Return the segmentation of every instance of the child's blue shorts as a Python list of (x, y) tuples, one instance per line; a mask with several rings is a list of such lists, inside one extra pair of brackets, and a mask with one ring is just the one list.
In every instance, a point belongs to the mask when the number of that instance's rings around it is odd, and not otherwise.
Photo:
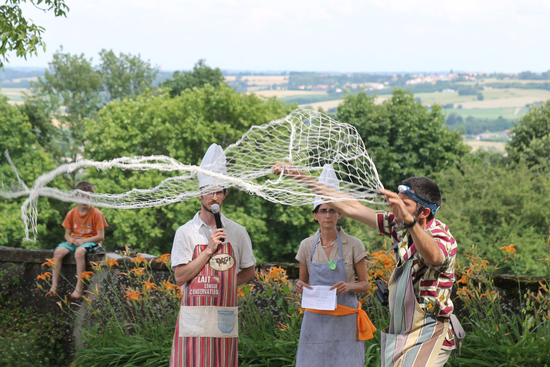
[(90, 253), (95, 253), (100, 246), (98, 243), (92, 242), (85, 243), (80, 246), (70, 245), (69, 246), (67, 242), (62, 242), (64, 243), (60, 243), (57, 247), (64, 247), (68, 249), (73, 253), (75, 252), (78, 247), (82, 247), (86, 248), (87, 252)]

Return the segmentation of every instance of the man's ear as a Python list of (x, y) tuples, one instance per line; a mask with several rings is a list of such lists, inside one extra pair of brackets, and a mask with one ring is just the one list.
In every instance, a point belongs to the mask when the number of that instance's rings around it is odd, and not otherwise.
[(416, 219), (427, 218), (428, 218), (431, 213), (431, 209), (424, 207), (422, 211), (420, 212), (418, 218)]

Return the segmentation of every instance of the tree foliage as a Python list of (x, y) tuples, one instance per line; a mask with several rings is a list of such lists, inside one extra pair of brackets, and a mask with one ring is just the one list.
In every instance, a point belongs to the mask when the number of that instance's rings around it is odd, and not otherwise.
[[(498, 153), (484, 153), (467, 155), (437, 174), (435, 178), (442, 191), (443, 203), (437, 215), (448, 226), (458, 243), (459, 255), (467, 254), (473, 245), (477, 246), (483, 258), (489, 260), (492, 265), (499, 264), (500, 272), (518, 274), (546, 275), (546, 265), (537, 259), (548, 258), (546, 243), (550, 227), (550, 218), (544, 214), (550, 204), (550, 177), (539, 169), (529, 168), (525, 162), (514, 164), (509, 163)], [(504, 253), (500, 248), (514, 243), (518, 251), (516, 261), (509, 260), (503, 263)], [(462, 261), (467, 260), (459, 256)]]
[(422, 104), (415, 102), (413, 93), (395, 89), (391, 99), (381, 105), (375, 104), (375, 97), (362, 92), (354, 95), (349, 94), (345, 95), (343, 103), (337, 107), (337, 120), (349, 123), (356, 127), (364, 142), (367, 150), (376, 165), (382, 183), (390, 189), (394, 189), (405, 179), (411, 176), (426, 176), (440, 171), (454, 162), (469, 151), (469, 147), (464, 145), (459, 133), (455, 131), (450, 131), (444, 123), (445, 117), (440, 107), (436, 105), (429, 112)]
[[(55, 168), (55, 164), (48, 153), (37, 143), (30, 124), (26, 116), (15, 107), (8, 104), (6, 97), (0, 96), (0, 103), (0, 148), (0, 184), (9, 187), (17, 183), (17, 178), (12, 168), (3, 154), (8, 150), (23, 182), (30, 186), (40, 174)], [(0, 198), (0, 245), (20, 246), (24, 235), (24, 227), (21, 218), (21, 206), (25, 198), (15, 199), (6, 199)], [(61, 242), (63, 234), (60, 224), (63, 219), (59, 214), (60, 203), (51, 204), (47, 199), (40, 199), (38, 207), (41, 219), (38, 229), (41, 242), (37, 245), (51, 247), (52, 243)], [(56, 231), (56, 227), (61, 229)]]
[[(84, 118), (93, 119), (102, 106), (112, 100), (138, 96), (150, 87), (158, 71), (147, 62), (139, 57), (121, 53), (118, 57), (112, 51), (102, 50), (100, 54), (100, 66), (95, 68), (92, 59), (86, 58), (84, 54), (76, 55), (64, 53), (62, 48), (55, 53), (43, 78), (39, 77), (37, 82), (33, 82), (31, 92), (26, 98), (22, 111), (27, 114), (40, 143), (50, 151), (58, 164), (77, 160), (81, 155), (84, 148)], [(68, 178), (67, 185), (72, 189), (76, 183), (76, 172)]]
[(179, 96), (185, 89), (200, 88), (208, 84), (214, 87), (226, 84), (224, 78), (222, 71), (218, 68), (213, 69), (205, 64), (205, 60), (201, 58), (194, 66), (193, 71), (185, 72), (174, 71), (172, 78), (167, 80), (159, 85), (162, 87), (168, 88), (172, 97)]
[(550, 163), (550, 99), (538, 107), (532, 107), (530, 111), (523, 117), (519, 123), (516, 123), (511, 132), (511, 139), (506, 149), (508, 155), (512, 161), (517, 162), (524, 160), (530, 166), (540, 164), (544, 167)]
[(145, 61), (141, 59), (139, 54), (136, 56), (129, 54), (120, 53), (118, 58), (112, 50), (106, 50), (104, 49), (99, 52), (101, 62), (98, 71), (101, 77), (104, 88), (107, 93), (106, 101), (116, 100), (120, 100), (127, 97), (134, 97), (141, 94), (148, 88), (150, 88), (158, 72), (158, 67), (152, 67), (149, 61)]
[[(42, 38), (42, 34), (46, 30), (42, 27), (34, 24), (32, 20), (25, 17), (20, 5), (27, 2), (26, 0), (7, 0), (4, 5), (0, 5), (0, 68), (4, 67), (5, 63), (10, 62), (5, 54), (11, 51), (15, 51), (17, 57), (23, 57), (26, 59), (27, 55), (38, 54), (37, 48), (42, 47), (45, 52), (46, 46)], [(52, 11), (56, 17), (65, 16), (69, 9), (64, 0), (29, 0), (35, 7), (46, 6), (45, 12)]]

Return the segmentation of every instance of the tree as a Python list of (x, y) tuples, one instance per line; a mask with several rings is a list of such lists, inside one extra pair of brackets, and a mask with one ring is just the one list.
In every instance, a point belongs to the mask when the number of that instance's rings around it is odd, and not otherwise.
[[(102, 88), (101, 78), (92, 65), (92, 61), (85, 58), (84, 54), (78, 55), (72, 55), (68, 53), (62, 53), (62, 48), (53, 55), (53, 61), (49, 63), (49, 69), (45, 73), (44, 78), (38, 78), (37, 82), (32, 83), (31, 94), (26, 96), (26, 110), (39, 130), (52, 131), (46, 120), (46, 115), (57, 120), (59, 126), (54, 146), (51, 147), (55, 158), (58, 164), (76, 160), (83, 150), (84, 142), (83, 138), (85, 129), (82, 123), (83, 119), (92, 117), (97, 113), (102, 100), (100, 95)], [(73, 172), (71, 182), (67, 183), (71, 188), (77, 183)]]
[(550, 99), (538, 107), (532, 107), (530, 111), (523, 117), (519, 123), (515, 123), (510, 135), (511, 139), (506, 148), (509, 158), (516, 163), (523, 159), (531, 167), (540, 163), (543, 167), (547, 167), (550, 163)]
[(174, 71), (172, 79), (167, 80), (159, 85), (162, 87), (169, 88), (171, 97), (179, 96), (181, 92), (187, 89), (197, 88), (201, 88), (207, 84), (216, 87), (225, 84), (225, 82), (223, 74), (219, 68), (213, 69), (206, 65), (205, 60), (201, 58), (194, 66), (193, 71), (187, 72)]
[[(5, 4), (0, 6), (0, 68), (4, 67), (5, 63), (10, 62), (5, 53), (15, 51), (17, 57), (26, 57), (31, 54), (38, 54), (37, 48), (41, 46), (45, 52), (46, 46), (41, 36), (46, 29), (33, 23), (31, 19), (27, 19), (23, 14), (20, 4), (28, 2), (25, 0), (7, 0)], [(64, 0), (30, 0), (29, 2), (36, 7), (40, 5), (45, 5), (48, 9), (41, 9), (45, 12), (52, 11), (56, 17), (62, 16), (66, 17), (66, 13), (69, 9)]]
[(148, 88), (150, 88), (158, 72), (158, 67), (152, 67), (149, 61), (141, 60), (140, 55), (134, 56), (122, 53), (117, 57), (113, 51), (104, 49), (99, 53), (101, 61), (99, 66), (99, 70), (105, 90), (108, 94), (107, 101), (116, 100), (120, 100), (127, 97), (134, 97), (141, 94)]
[[(6, 97), (0, 96), (0, 143), (0, 184), (7, 188), (17, 185), (17, 176), (3, 154), (7, 149), (21, 178), (28, 186), (32, 186), (33, 182), (40, 174), (54, 169), (55, 165), (51, 157), (37, 142), (27, 117), (19, 111), (16, 107), (9, 105)], [(63, 218), (59, 212), (63, 210), (63, 205), (53, 200), (40, 199), (38, 203), (39, 218), (38, 229), (40, 241), (38, 244), (28, 243), (23, 246), (30, 247), (53, 248), (54, 244), (62, 241), (64, 231), (61, 226)], [(0, 197), (0, 246), (21, 247), (24, 234), (24, 227), (21, 218), (21, 205), (26, 198), (6, 199)], [(60, 183), (58, 179), (53, 185), (59, 187)]]
[(411, 176), (426, 176), (440, 171), (468, 152), (470, 148), (463, 144), (460, 134), (455, 131), (450, 131), (444, 123), (445, 117), (440, 106), (434, 105), (429, 112), (422, 104), (415, 102), (413, 94), (399, 89), (395, 89), (391, 98), (382, 105), (375, 104), (375, 96), (368, 96), (364, 91), (354, 95), (346, 93), (343, 103), (338, 106), (337, 113), (337, 120), (344, 122), (348, 122), (356, 127), (364, 142), (366, 149), (376, 165), (382, 183), (387, 187), (394, 190), (405, 179)]

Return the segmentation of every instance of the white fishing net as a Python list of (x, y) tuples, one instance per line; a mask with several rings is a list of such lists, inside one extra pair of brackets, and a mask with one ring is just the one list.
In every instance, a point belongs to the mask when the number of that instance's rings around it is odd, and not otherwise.
[[(26, 231), (26, 240), (30, 240), (28, 232), (32, 231), (36, 241), (38, 212), (37, 203), (39, 197), (49, 197), (68, 202), (88, 203), (98, 207), (132, 209), (167, 205), (196, 197), (206, 192), (206, 188), (199, 192), (197, 174), (203, 174), (226, 182), (228, 187), (235, 187), (275, 203), (297, 206), (313, 204), (316, 194), (303, 183), (289, 177), (284, 173), (279, 176), (274, 175), (270, 167), (280, 162), (290, 162), (305, 173), (318, 177), (326, 163), (331, 163), (340, 182), (340, 191), (349, 195), (359, 201), (376, 204), (384, 201), (378, 190), (383, 187), (374, 164), (367, 152), (360, 136), (352, 125), (336, 121), (324, 114), (306, 109), (297, 109), (285, 118), (260, 126), (254, 126), (237, 142), (229, 146), (225, 151), (227, 174), (218, 174), (196, 165), (187, 165), (165, 156), (133, 157), (124, 157), (106, 161), (83, 160), (63, 165), (40, 176), (31, 189), (20, 179), (16, 168), (6, 154), (19, 181), (9, 189), (0, 188), (0, 197), (13, 198), (28, 195), (21, 209)], [(56, 176), (94, 166), (98, 170), (116, 169), (142, 171), (156, 170), (178, 172), (178, 176), (165, 179), (155, 187), (147, 189), (136, 189), (118, 194), (100, 193), (77, 195), (79, 190), (64, 191), (47, 186)], [(344, 200), (322, 196), (323, 201)]]

